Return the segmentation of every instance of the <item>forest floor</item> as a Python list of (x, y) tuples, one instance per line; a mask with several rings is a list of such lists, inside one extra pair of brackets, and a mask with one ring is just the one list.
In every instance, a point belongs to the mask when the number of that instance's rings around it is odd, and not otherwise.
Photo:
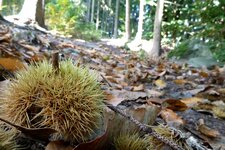
[[(156, 61), (144, 60), (137, 56), (137, 53), (128, 51), (120, 47), (108, 45), (106, 41), (96, 42), (88, 42), (84, 41), (58, 37), (31, 29), (20, 29), (10, 25), (3, 23), (0, 26), (0, 44), (1, 56), (0, 60), (1, 68), (1, 84), (5, 83), (4, 75), (13, 73), (19, 69), (25, 64), (28, 65), (32, 61), (40, 61), (46, 59), (51, 59), (51, 53), (54, 51), (60, 51), (61, 60), (70, 59), (77, 63), (88, 65), (92, 69), (98, 71), (100, 81), (105, 94), (106, 101), (116, 107), (129, 110), (133, 110), (133, 115), (137, 120), (153, 125), (157, 123), (167, 125), (181, 132), (186, 135), (192, 136), (199, 141), (199, 148), (225, 150), (225, 86), (224, 79), (225, 72), (223, 68), (216, 67), (211, 70), (190, 67), (185, 64), (176, 64), (164, 59)], [(146, 118), (147, 122), (142, 121)]]

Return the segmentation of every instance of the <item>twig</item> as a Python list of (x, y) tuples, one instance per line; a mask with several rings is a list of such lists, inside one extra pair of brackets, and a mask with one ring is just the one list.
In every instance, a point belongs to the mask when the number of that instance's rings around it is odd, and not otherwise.
[(167, 145), (168, 145), (175, 150), (184, 150), (183, 148), (174, 142), (169, 140), (156, 132), (150, 127), (144, 124), (143, 124), (131, 116), (126, 114), (125, 112), (114, 106), (106, 102), (104, 102), (107, 107), (108, 107), (115, 112), (120, 114), (122, 116), (126, 118), (138, 126), (140, 130), (144, 131), (144, 132), (149, 134), (159, 140)]
[(55, 41), (51, 41), (49, 44), (50, 48), (53, 50), (52, 57), (52, 64), (53, 68), (56, 72), (56, 74), (59, 73), (59, 52), (60, 52), (58, 47), (59, 43)]
[(104, 80), (105, 80), (107, 84), (111, 87), (112, 87), (112, 86), (105, 77), (101, 74), (101, 76), (103, 79)]
[(52, 57), (52, 64), (53, 68), (56, 72), (57, 74), (59, 71), (59, 52), (57, 51), (55, 52), (53, 52)]

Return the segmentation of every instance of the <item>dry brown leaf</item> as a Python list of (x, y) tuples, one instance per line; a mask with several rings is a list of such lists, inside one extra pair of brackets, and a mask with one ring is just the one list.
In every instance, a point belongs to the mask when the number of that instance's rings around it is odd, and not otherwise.
[(185, 98), (180, 101), (184, 103), (189, 107), (192, 107), (193, 106), (199, 102), (201, 102), (203, 99), (204, 101), (204, 99), (196, 97), (193, 97), (189, 98)]
[(162, 96), (164, 93), (153, 89), (150, 90), (146, 89), (146, 90), (148, 97), (156, 97), (154, 98)]
[[(107, 145), (106, 144), (108, 136), (108, 129), (104, 134), (91, 141), (88, 141), (90, 142), (80, 144), (73, 149), (76, 150), (96, 150), (105, 149), (103, 148), (109, 146)], [(69, 148), (68, 150), (70, 150)]]
[(167, 70), (166, 70), (162, 71), (162, 72), (158, 74), (158, 77), (164, 76), (167, 72)]
[(40, 49), (40, 47), (30, 45), (26, 44), (24, 44), (20, 43), (20, 45), (27, 49), (35, 52), (38, 53)]
[(112, 83), (118, 83), (116, 79), (112, 76), (105, 76), (105, 77), (107, 80), (108, 81)]
[(204, 120), (202, 119), (199, 120), (198, 131), (199, 131), (203, 134), (207, 136), (208, 137), (212, 138), (216, 138), (220, 136), (219, 132), (217, 130), (209, 128), (209, 127), (204, 124)]
[(194, 74), (199, 72), (195, 69), (192, 69), (191, 72)]
[(173, 81), (174, 83), (179, 85), (183, 85), (187, 83), (188, 83), (188, 81), (183, 79), (177, 79)]
[(33, 139), (37, 139), (43, 141), (48, 141), (49, 136), (52, 134), (57, 132), (56, 130), (49, 128), (26, 128), (12, 123), (2, 118), (0, 118), (0, 120), (14, 127), (18, 130), (20, 131), (27, 136), (33, 138)]
[(75, 149), (71, 146), (67, 144), (64, 143), (66, 142), (60, 141), (52, 141), (49, 143), (48, 144), (45, 149), (46, 150), (73, 150)]
[(171, 67), (175, 72), (179, 72), (181, 68), (182, 67), (177, 64), (173, 63), (171, 66)]
[(167, 86), (166, 82), (160, 79), (159, 79), (155, 81), (155, 85), (160, 88), (161, 88), (161, 89), (166, 87)]
[(25, 68), (25, 63), (24, 63), (21, 61), (15, 58), (0, 58), (0, 69), (2, 65), (3, 68), (4, 66), (4, 69), (11, 71), (15, 71), (19, 70), (23, 68)]
[(124, 71), (125, 69), (125, 67), (115, 67), (114, 70), (117, 71)]
[(184, 121), (173, 111), (169, 109), (165, 109), (167, 108), (163, 109), (162, 109), (160, 114), (163, 119), (168, 123), (166, 124), (175, 125), (183, 125), (184, 123)]
[(0, 39), (0, 41), (10, 42), (10, 41), (12, 37), (12, 35), (10, 34), (5, 34), (3, 37), (1, 34)]
[(157, 104), (161, 105), (164, 101), (164, 99), (156, 98), (151, 98), (147, 100), (146, 99), (147, 104), (153, 104), (151, 103), (156, 104)]
[(220, 118), (225, 118), (225, 109), (223, 105), (221, 106), (223, 107), (215, 106), (214, 106), (212, 110), (214, 115), (215, 115)]
[(199, 75), (204, 78), (208, 78), (209, 76), (209, 74), (203, 71), (199, 72)]
[(188, 108), (186, 104), (179, 100), (173, 99), (169, 99), (165, 100), (162, 104), (163, 107), (176, 111), (184, 111), (188, 109), (186, 108)]
[(46, 58), (45, 57), (44, 55), (36, 54), (30, 58), (30, 61), (36, 61), (34, 62), (42, 61)]
[(144, 91), (144, 84), (140, 84), (139, 86), (135, 86), (133, 87), (133, 91)]
[(110, 93), (105, 91), (105, 99), (106, 99), (108, 103), (113, 104), (111, 105), (116, 106), (124, 100), (125, 99), (117, 97)]

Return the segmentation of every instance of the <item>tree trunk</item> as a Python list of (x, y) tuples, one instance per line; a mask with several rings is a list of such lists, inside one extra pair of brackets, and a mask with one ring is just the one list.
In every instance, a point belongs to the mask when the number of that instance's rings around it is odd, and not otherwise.
[(135, 40), (140, 41), (141, 41), (142, 37), (143, 27), (144, 11), (145, 0), (140, 0), (139, 14), (138, 29), (135, 39)]
[(92, 0), (91, 14), (91, 22), (93, 23), (94, 22), (94, 18), (95, 8), (95, 0)]
[(90, 18), (91, 4), (91, 0), (87, 0), (87, 7), (86, 20), (88, 22), (90, 22)]
[(2, 0), (0, 0), (0, 12), (2, 9)]
[(130, 0), (126, 0), (126, 19), (125, 23), (126, 29), (126, 33), (125, 37), (127, 41), (129, 40), (131, 35), (130, 32)]
[(100, 9), (100, 0), (98, 0), (97, 3), (97, 8), (96, 21), (96, 29), (97, 31), (99, 27), (99, 23), (100, 19), (99, 21), (100, 15), (99, 17)]
[(39, 25), (40, 26), (44, 28), (46, 27), (45, 24), (45, 0), (38, 0), (37, 5), (36, 13), (35, 16), (35, 20)]
[(116, 4), (115, 13), (114, 28), (114, 32), (113, 37), (116, 38), (118, 37), (118, 27), (119, 13), (119, 6), (120, 0), (116, 0)]
[(165, 0), (158, 0), (157, 5), (155, 17), (154, 24), (153, 42), (153, 44), (152, 48), (149, 52), (149, 54), (150, 58), (157, 59), (159, 57), (161, 50), (160, 52), (161, 46), (161, 26), (163, 13), (164, 1)]
[(44, 16), (45, 11), (44, 10), (44, 0), (25, 0), (22, 8), (19, 14), (18, 13), (19, 19), (25, 19), (30, 20), (28, 19), (34, 20), (40, 25), (38, 26), (45, 27)]

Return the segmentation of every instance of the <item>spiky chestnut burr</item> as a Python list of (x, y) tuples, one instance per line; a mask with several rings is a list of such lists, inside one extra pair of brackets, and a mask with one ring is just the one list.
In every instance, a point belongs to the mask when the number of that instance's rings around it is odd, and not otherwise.
[(4, 126), (1, 122), (0, 127), (1, 125), (0, 130), (0, 150), (16, 150), (18, 147), (14, 138), (13, 137), (15, 136), (16, 132), (16, 130), (12, 129), (7, 129), (7, 132), (4, 128), (5, 124)]
[(16, 74), (16, 78), (12, 80), (4, 92), (3, 98), (6, 102), (3, 107), (5, 114), (9, 121), (25, 127), (32, 128), (49, 127), (58, 131), (59, 132), (58, 136), (62, 137), (63, 139), (72, 143), (83, 142), (89, 140), (95, 131), (101, 124), (101, 115), (103, 108), (103, 94), (100, 88), (100, 86), (96, 79), (97, 77), (96, 73), (92, 72), (87, 68), (83, 67), (74, 66), (71, 61), (60, 62), (59, 70), (55, 74), (55, 70), (50, 63), (46, 62), (34, 64), (26, 69), (21, 71)]
[(148, 141), (146, 139), (139, 137), (140, 136), (136, 133), (137, 134), (125, 134), (121, 135), (117, 138), (114, 141), (114, 146), (116, 150), (146, 150), (148, 146)]
[[(178, 139), (180, 138), (176, 135), (175, 134), (168, 126), (159, 125), (157, 126), (152, 127), (155, 132), (156, 133), (160, 134), (160, 135), (169, 140), (174, 142), (175, 143), (183, 149), (186, 149), (181, 147), (185, 147), (185, 143), (181, 140), (183, 139)], [(147, 140), (148, 144), (148, 145), (147, 149), (149, 150), (162, 149), (165, 145), (166, 147), (165, 143), (164, 143), (158, 139), (151, 135), (146, 135), (145, 140)]]

